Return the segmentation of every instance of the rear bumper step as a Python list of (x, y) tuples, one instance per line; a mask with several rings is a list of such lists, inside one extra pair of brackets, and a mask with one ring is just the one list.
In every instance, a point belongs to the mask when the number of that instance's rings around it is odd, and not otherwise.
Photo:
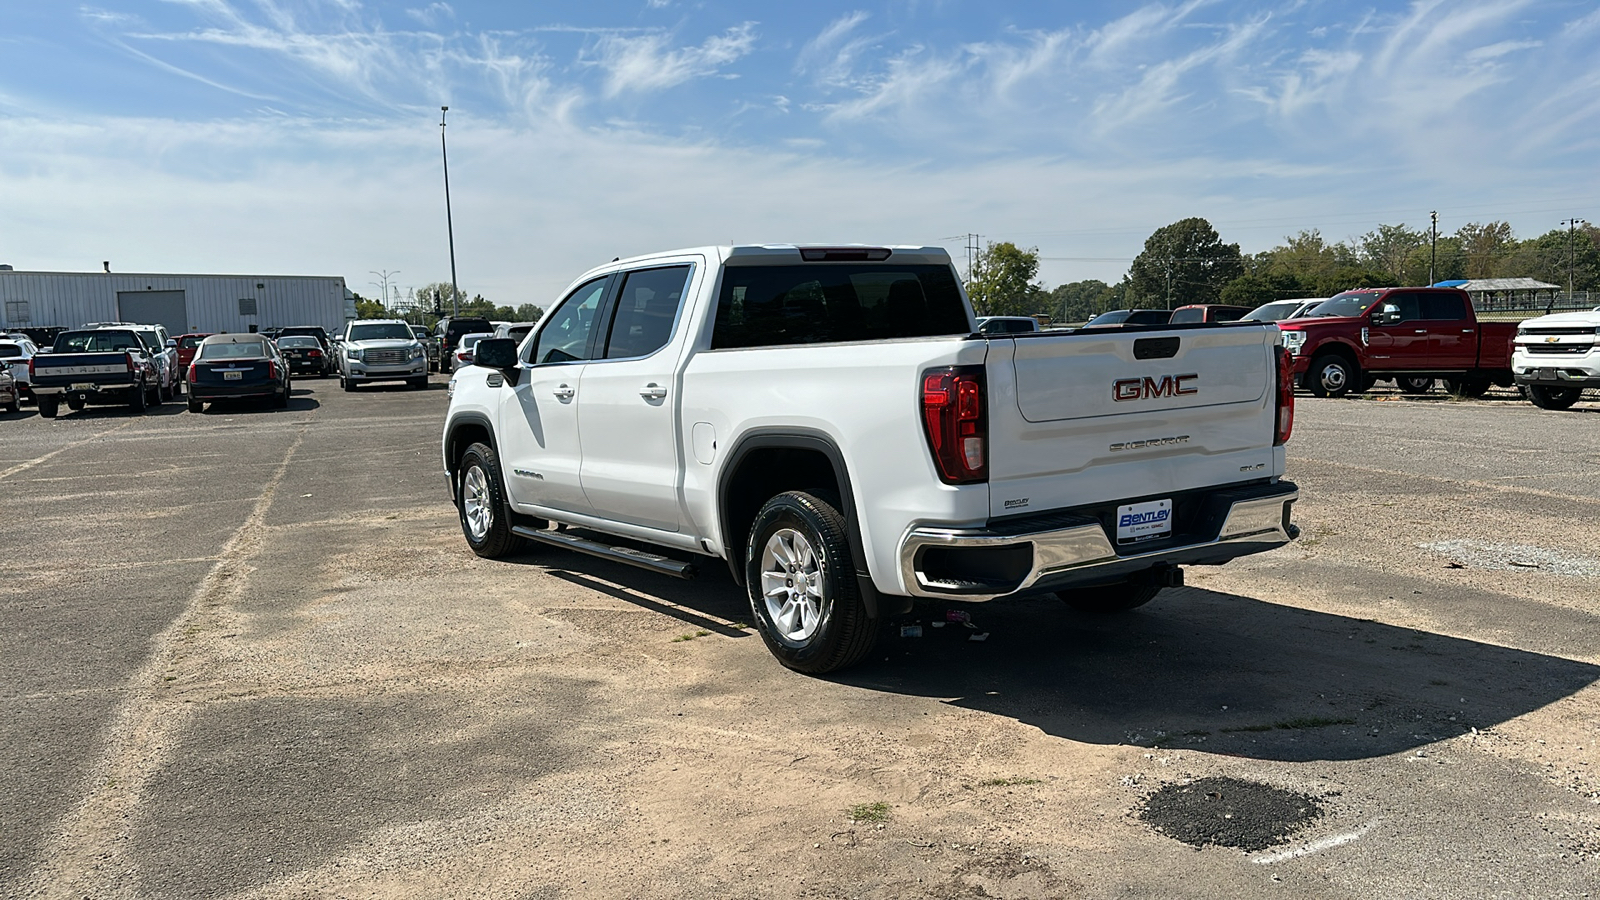
[(1065, 514), (1048, 528), (1033, 531), (987, 528), (970, 529), (914, 527), (901, 543), (900, 560), (905, 587), (913, 596), (981, 601), (1014, 594), (1035, 593), (1118, 580), (1162, 567), (1196, 564), (1220, 564), (1235, 558), (1274, 549), (1297, 538), (1300, 530), (1289, 522), (1291, 504), (1298, 499), (1298, 488), (1290, 482), (1218, 490), (1207, 502), (1215, 511), (1198, 518), (1202, 532), (1188, 534), (1182, 543), (1164, 542), (1143, 552), (1128, 546), (1119, 553), (1102, 523), (1086, 516)]
[(693, 579), (697, 573), (695, 564), (628, 547), (622, 547), (576, 536), (567, 532), (533, 528), (515, 524), (511, 529), (514, 535), (533, 541), (565, 548), (604, 559), (615, 561), (683, 579)]

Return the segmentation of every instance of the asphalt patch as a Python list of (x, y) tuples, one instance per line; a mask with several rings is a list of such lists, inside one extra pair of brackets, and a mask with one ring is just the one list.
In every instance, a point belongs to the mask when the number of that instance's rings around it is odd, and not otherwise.
[(1140, 811), (1139, 818), (1168, 836), (1198, 848), (1208, 845), (1231, 847), (1250, 852), (1262, 850), (1288, 841), (1289, 837), (1322, 815), (1319, 800), (1308, 795), (1231, 777), (1207, 777), (1189, 783), (1167, 785), (1151, 794)]

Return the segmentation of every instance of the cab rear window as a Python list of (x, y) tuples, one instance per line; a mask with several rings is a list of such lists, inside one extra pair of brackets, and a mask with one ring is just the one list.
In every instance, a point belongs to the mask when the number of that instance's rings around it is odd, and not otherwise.
[(728, 266), (724, 271), (712, 341), (713, 349), (873, 340), (968, 334), (971, 329), (953, 270), (941, 265), (823, 265), (787, 266)]

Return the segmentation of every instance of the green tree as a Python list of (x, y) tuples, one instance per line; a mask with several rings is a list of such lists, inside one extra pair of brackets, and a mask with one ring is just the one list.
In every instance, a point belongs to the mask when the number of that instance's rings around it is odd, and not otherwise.
[(353, 293), (357, 317), (363, 319), (387, 318), (391, 315), (380, 301), (364, 297), (358, 293)]
[(1062, 284), (1049, 292), (1045, 298), (1046, 307), (1055, 321), (1065, 323), (1081, 323), (1108, 309), (1117, 307), (1110, 305), (1120, 298), (1121, 294), (1115, 287), (1095, 279)]
[(512, 319), (513, 321), (524, 322), (537, 322), (542, 318), (543, 312), (543, 308), (531, 303), (525, 303), (516, 307)]
[(1465, 278), (1472, 279), (1498, 277), (1501, 262), (1515, 249), (1516, 239), (1509, 223), (1501, 221), (1484, 224), (1470, 223), (1461, 228), (1455, 233), (1465, 257)]
[(977, 315), (1028, 315), (1041, 310), (1039, 306), (1046, 302), (1041, 288), (1033, 282), (1040, 268), (1037, 249), (1022, 250), (1010, 242), (989, 242), (974, 261), (972, 276), (966, 287)]
[[(452, 306), (451, 300), (452, 286), (445, 282), (436, 282), (417, 289), (415, 294), (417, 306), (428, 313), (438, 316), (451, 314)], [(465, 292), (456, 288), (455, 297), (459, 305), (467, 302)]]
[(1362, 263), (1371, 270), (1383, 272), (1396, 279), (1405, 281), (1407, 264), (1413, 252), (1427, 244), (1428, 235), (1420, 231), (1409, 229), (1402, 223), (1398, 225), (1379, 225), (1377, 229), (1362, 236), (1359, 240)]
[[(1410, 253), (1402, 274), (1401, 283), (1408, 285), (1428, 285), (1435, 282), (1465, 278), (1465, 259), (1459, 239), (1453, 236), (1440, 236), (1435, 244), (1425, 243)], [(1430, 262), (1432, 277), (1430, 281)]]
[(1507, 277), (1530, 277), (1567, 288), (1570, 274), (1573, 289), (1577, 291), (1593, 291), (1600, 288), (1600, 228), (1589, 226), (1570, 232), (1566, 228), (1555, 229), (1537, 237), (1522, 241), (1502, 261), (1501, 271)]
[(1160, 228), (1148, 238), (1140, 255), (1134, 259), (1128, 273), (1129, 301), (1137, 304), (1173, 308), (1187, 304), (1217, 302), (1224, 286), (1245, 273), (1245, 266), (1238, 244), (1226, 244), (1205, 218), (1191, 217)]

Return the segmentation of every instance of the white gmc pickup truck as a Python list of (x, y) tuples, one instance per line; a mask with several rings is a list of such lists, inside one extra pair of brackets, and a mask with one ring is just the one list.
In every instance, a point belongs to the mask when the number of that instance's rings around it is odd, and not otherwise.
[(844, 668), (870, 652), (883, 618), (909, 611), (913, 598), (960, 603), (1053, 592), (1077, 608), (1107, 612), (1129, 609), (1182, 582), (1181, 564), (1212, 565), (1284, 545), (1299, 534), (1289, 517), (1298, 488), (1282, 478), (1293, 413), (1292, 368), (1273, 323), (1244, 322), (981, 336), (950, 257), (941, 248), (767, 245), (699, 248), (616, 261), (580, 276), (525, 340), (485, 339), (455, 380), (443, 434), (443, 463), (467, 542), (482, 557), (503, 557), (538, 541), (690, 578), (697, 558), (722, 558), (750, 596), (753, 619), (771, 652), (786, 666), (815, 674)]

